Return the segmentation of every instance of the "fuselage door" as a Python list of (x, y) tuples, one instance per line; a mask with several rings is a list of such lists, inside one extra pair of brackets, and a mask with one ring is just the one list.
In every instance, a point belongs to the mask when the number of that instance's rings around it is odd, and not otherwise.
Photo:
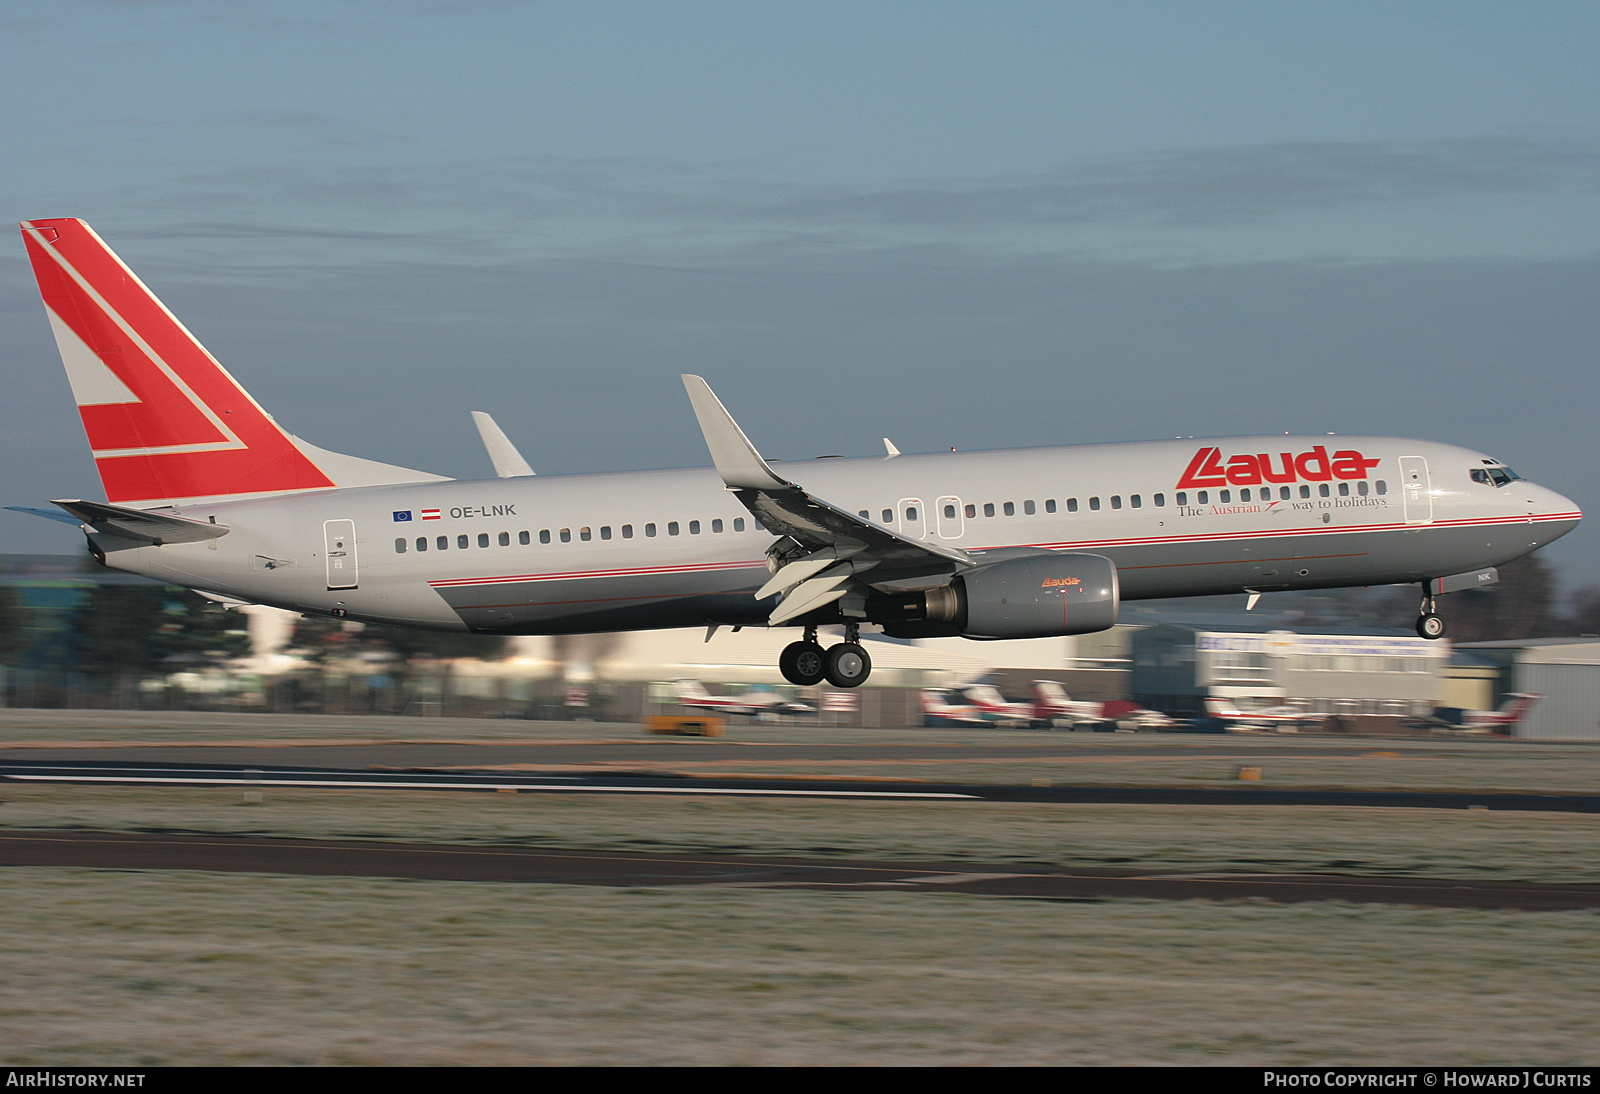
[(329, 520), (324, 522), (325, 552), (327, 580), (327, 588), (331, 590), (358, 587), (357, 555), (353, 520)]
[(1402, 481), (1404, 519), (1407, 524), (1431, 523), (1433, 519), (1429, 472), (1425, 458), (1418, 456), (1407, 456), (1399, 459)]
[(951, 539), (958, 538), (963, 534), (962, 504), (960, 498), (952, 496), (938, 498), (936, 505), (936, 518), (939, 537)]
[(901, 533), (909, 539), (920, 539), (926, 537), (927, 519), (922, 501), (916, 498), (902, 498), (898, 504), (898, 515), (901, 525)]

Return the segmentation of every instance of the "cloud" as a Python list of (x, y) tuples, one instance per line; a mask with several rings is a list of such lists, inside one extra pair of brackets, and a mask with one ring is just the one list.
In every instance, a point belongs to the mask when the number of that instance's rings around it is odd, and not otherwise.
[(1429, 142), (1311, 142), (1193, 150), (1094, 164), (1076, 164), (1048, 173), (960, 182), (933, 182), (873, 188), (834, 187), (798, 193), (757, 210), (778, 221), (963, 226), (1111, 223), (1133, 219), (1185, 226), (1254, 222), (1289, 213), (1485, 194), (1523, 194), (1594, 189), (1600, 178), (1600, 143), (1582, 136), (1505, 135)]

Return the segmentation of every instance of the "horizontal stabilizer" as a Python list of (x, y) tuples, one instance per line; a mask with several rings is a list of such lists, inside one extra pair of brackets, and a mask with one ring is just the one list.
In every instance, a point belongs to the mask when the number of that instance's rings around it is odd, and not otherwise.
[(83, 522), (79, 519), (66, 513), (39, 508), (18, 506), (6, 506), (7, 510), (35, 516), (77, 526)]
[(51, 502), (97, 531), (132, 539), (146, 541), (157, 546), (168, 544), (214, 540), (229, 533), (229, 526), (116, 505), (72, 499)]

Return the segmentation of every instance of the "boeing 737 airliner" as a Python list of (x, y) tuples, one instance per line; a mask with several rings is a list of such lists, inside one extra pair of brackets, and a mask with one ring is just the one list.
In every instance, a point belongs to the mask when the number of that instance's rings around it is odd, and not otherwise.
[[(326, 451), (286, 433), (81, 220), (23, 222), (24, 239), (107, 498), (53, 502), (63, 511), (25, 509), (82, 526), (94, 556), (106, 565), (195, 589), (226, 603), (256, 603), (367, 622), (500, 634), (553, 634), (696, 626), (798, 626), (804, 636), (784, 649), (779, 667), (794, 684), (861, 685), (872, 667), (858, 632), (869, 624), (897, 637), (1025, 638), (1094, 632), (1113, 626), (1121, 599), (1407, 583), (1422, 585), (1419, 633), (1442, 636), (1434, 596), (1495, 581), (1495, 569), (1569, 532), (1582, 517), (1574, 503), (1474, 451), (1437, 443), (1376, 437), (1272, 436), (913, 455), (775, 465), (765, 461), (702, 378), (682, 377), (715, 468), (537, 477), (486, 414), (475, 416), (501, 479), (467, 483)], [(818, 626), (843, 626), (844, 641), (823, 649)]]

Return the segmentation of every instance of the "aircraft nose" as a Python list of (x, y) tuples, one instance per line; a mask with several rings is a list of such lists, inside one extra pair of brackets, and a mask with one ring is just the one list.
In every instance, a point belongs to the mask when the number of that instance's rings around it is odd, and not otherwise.
[(1567, 517), (1575, 522), (1581, 519), (1583, 514), (1577, 504), (1570, 499), (1551, 489), (1540, 487), (1539, 492), (1542, 496), (1533, 499), (1539, 514), (1557, 517)]

